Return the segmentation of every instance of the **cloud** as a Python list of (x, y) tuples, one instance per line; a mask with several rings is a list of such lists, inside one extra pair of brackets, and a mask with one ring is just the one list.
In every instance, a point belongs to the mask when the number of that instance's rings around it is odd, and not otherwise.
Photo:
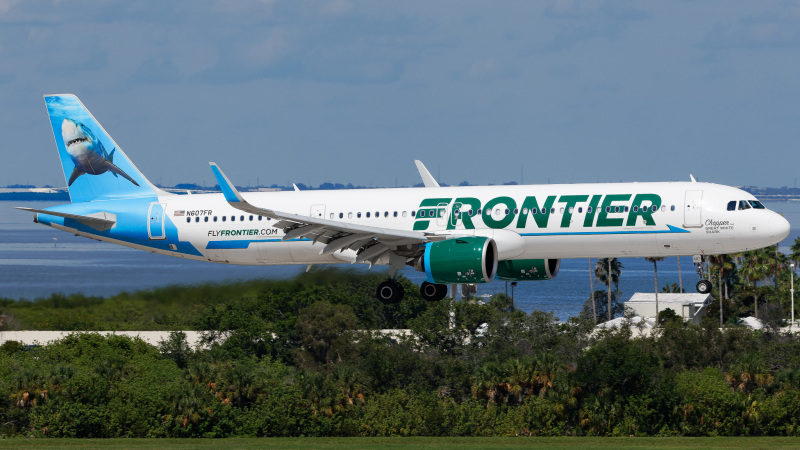
[(716, 26), (704, 36), (703, 40), (696, 47), (709, 52), (739, 49), (753, 50), (762, 49), (783, 49), (800, 47), (800, 16), (793, 14), (767, 12), (756, 16), (747, 16), (734, 23), (720, 24)]

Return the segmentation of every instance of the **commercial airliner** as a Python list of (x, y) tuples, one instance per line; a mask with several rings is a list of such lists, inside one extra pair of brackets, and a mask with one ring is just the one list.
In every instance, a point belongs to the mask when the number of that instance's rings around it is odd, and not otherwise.
[[(85, 237), (180, 258), (232, 264), (257, 265), (357, 263), (388, 266), (388, 279), (378, 286), (376, 296), (385, 303), (400, 302), (405, 292), (394, 276), (407, 265), (427, 275), (419, 290), (426, 300), (437, 301), (447, 294), (447, 284), (485, 283), (497, 278), (512, 281), (545, 280), (557, 276), (562, 258), (671, 256), (725, 254), (766, 247), (781, 241), (790, 233), (789, 222), (743, 190), (716, 184), (692, 182), (620, 183), (441, 187), (420, 162), (416, 162), (426, 187), (324, 191), (239, 192), (217, 164), (209, 163), (222, 193), (182, 195), (162, 190), (149, 182), (74, 95), (53, 95), (44, 97), (72, 203), (42, 209), (20, 208), (35, 213), (33, 221)], [(699, 292), (709, 292), (712, 284), (702, 279), (697, 286)]]

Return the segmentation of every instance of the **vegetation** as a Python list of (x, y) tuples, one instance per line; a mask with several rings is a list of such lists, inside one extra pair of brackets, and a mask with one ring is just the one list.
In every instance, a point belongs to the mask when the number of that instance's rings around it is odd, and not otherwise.
[[(564, 323), (544, 312), (525, 313), (514, 309), (508, 298), (498, 295), (485, 305), (472, 302), (424, 302), (405, 279), (407, 300), (397, 305), (383, 305), (372, 298), (377, 278), (337, 271), (312, 272), (292, 281), (251, 283), (228, 286), (178, 287), (101, 299), (75, 297), (47, 299), (16, 306), (3, 302), (0, 309), (18, 325), (54, 323), (72, 331), (99, 324), (111, 329), (151, 323), (204, 331), (204, 348), (190, 348), (183, 333), (175, 332), (157, 347), (127, 337), (77, 333), (46, 346), (27, 348), (13, 341), (0, 346), (0, 430), (2, 437), (159, 438), (220, 437), (567, 436), (797, 436), (800, 432), (800, 338), (769, 328), (759, 332), (735, 325), (721, 330), (713, 320), (707, 327), (688, 326), (665, 309), (658, 334), (633, 340), (629, 331), (604, 331), (594, 336), (591, 312)], [(757, 285), (761, 305), (781, 305), (783, 276), (779, 272), (774, 286)], [(388, 328), (412, 329), (412, 339), (378, 332)], [(738, 298), (738, 281), (732, 279), (732, 298)], [(603, 291), (596, 306), (607, 302)], [(162, 309), (161, 317), (146, 310)], [(745, 308), (733, 302), (725, 308)]]

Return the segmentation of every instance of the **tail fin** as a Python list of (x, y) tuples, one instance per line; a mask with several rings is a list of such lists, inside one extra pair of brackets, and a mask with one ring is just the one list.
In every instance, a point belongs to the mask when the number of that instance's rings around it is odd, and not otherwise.
[(103, 199), (155, 196), (158, 191), (133, 164), (75, 95), (68, 94), (44, 96), (59, 155), (72, 202), (84, 202)]

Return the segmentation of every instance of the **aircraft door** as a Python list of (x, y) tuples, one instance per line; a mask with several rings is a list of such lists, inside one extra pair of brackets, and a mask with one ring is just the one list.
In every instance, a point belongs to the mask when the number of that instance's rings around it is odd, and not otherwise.
[(438, 227), (443, 228), (447, 226), (448, 220), (448, 215), (449, 207), (448, 209), (449, 203), (441, 203), (437, 205), (436, 216), (436, 222)]
[(325, 213), (326, 205), (322, 204), (311, 205), (310, 215), (311, 217), (318, 218), (324, 218)]
[(454, 203), (452, 208), (452, 213), (453, 214), (449, 215), (450, 219), (449, 228), (456, 228), (461, 220), (461, 217), (463, 205), (462, 203)]
[(152, 202), (148, 212), (148, 234), (150, 240), (156, 240), (165, 239), (165, 227), (164, 212), (166, 209), (166, 205), (158, 202)]
[(691, 190), (685, 192), (684, 213), (684, 227), (702, 227), (702, 200), (703, 190)]

